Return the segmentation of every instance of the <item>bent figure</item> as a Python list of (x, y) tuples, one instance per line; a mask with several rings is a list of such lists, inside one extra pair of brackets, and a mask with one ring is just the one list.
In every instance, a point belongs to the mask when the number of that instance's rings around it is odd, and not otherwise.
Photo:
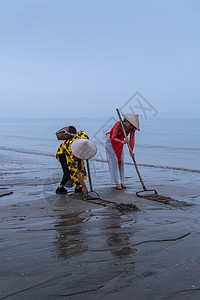
[(116, 185), (116, 189), (120, 190), (127, 187), (124, 183), (124, 154), (123, 147), (128, 141), (133, 151), (135, 140), (135, 131), (139, 130), (139, 122), (138, 115), (128, 114), (123, 115), (124, 119), (123, 122), (127, 136), (130, 134), (130, 138), (129, 140), (125, 138), (120, 121), (117, 122), (110, 131), (111, 132), (106, 133), (105, 146), (108, 163), (110, 172), (111, 178), (112, 183)]
[(67, 189), (65, 189), (65, 185), (68, 184), (68, 186), (72, 185), (70, 186), (76, 185), (75, 192), (79, 193), (83, 191), (83, 196), (86, 197), (88, 192), (85, 182), (85, 179), (87, 179), (87, 176), (84, 163), (84, 160), (77, 157), (73, 154), (71, 150), (71, 145), (74, 140), (82, 138), (83, 139), (89, 139), (89, 138), (85, 132), (81, 131), (77, 132), (76, 128), (72, 126), (69, 126), (65, 132), (66, 136), (66, 140), (60, 145), (57, 151), (56, 157), (61, 164), (63, 172), (63, 177), (60, 184), (57, 189), (56, 192), (58, 194), (67, 194)]

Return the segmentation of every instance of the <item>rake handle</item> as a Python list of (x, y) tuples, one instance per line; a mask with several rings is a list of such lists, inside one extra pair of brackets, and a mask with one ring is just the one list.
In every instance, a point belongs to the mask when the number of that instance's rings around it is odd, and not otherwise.
[(90, 192), (94, 191), (93, 190), (91, 178), (90, 168), (88, 159), (86, 160), (87, 166), (88, 176), (90, 188)]
[[(144, 190), (145, 191), (147, 190), (145, 186), (141, 176), (139, 170), (137, 166), (136, 160), (135, 160), (134, 156), (133, 152), (129, 143), (129, 140), (127, 143), (130, 153), (132, 153), (133, 155), (132, 157), (131, 155), (135, 168), (141, 183)], [(124, 126), (120, 113), (118, 107), (116, 110), (119, 118), (125, 138), (127, 138), (127, 136)]]

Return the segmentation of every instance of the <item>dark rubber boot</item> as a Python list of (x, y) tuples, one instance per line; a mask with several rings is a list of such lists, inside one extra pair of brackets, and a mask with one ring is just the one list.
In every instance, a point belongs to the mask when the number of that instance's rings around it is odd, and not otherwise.
[(76, 186), (75, 191), (75, 193), (81, 193), (82, 191), (82, 187), (77, 188)]
[(67, 194), (67, 190), (63, 187), (58, 188), (60, 187), (58, 187), (56, 190), (56, 194), (64, 194), (62, 195)]

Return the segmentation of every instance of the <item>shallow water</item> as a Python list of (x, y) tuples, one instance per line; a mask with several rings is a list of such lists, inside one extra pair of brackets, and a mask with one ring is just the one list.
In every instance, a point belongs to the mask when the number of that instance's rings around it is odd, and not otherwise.
[[(105, 131), (109, 130), (109, 125), (104, 126), (108, 120), (102, 119), (21, 119), (0, 119), (0, 133), (1, 137), (0, 144), (0, 167), (1, 189), (10, 187), (10, 192), (15, 186), (15, 195), (12, 197), (14, 202), (20, 201), (21, 197), (26, 190), (26, 182), (32, 179), (32, 196), (29, 191), (29, 196), (41, 198), (47, 195), (54, 194), (56, 187), (61, 179), (62, 173), (60, 165), (55, 158), (55, 154), (60, 141), (56, 141), (55, 131), (67, 124), (74, 124), (78, 129), (82, 129), (86, 131), (92, 139), (96, 141), (98, 148), (98, 152), (94, 159), (90, 161), (93, 185), (96, 189), (100, 189), (104, 186), (111, 186), (110, 177), (103, 144), (104, 140)], [(136, 133), (135, 157), (139, 167), (140, 172), (147, 189), (157, 189), (159, 194), (164, 194), (179, 200), (183, 199), (192, 202), (200, 202), (199, 194), (200, 188), (199, 178), (200, 168), (200, 131), (198, 130), (200, 123), (200, 119), (156, 119), (141, 120), (141, 132)], [(142, 188), (134, 167), (127, 150), (124, 146), (126, 160), (125, 172), (127, 188), (127, 193), (134, 193)], [(6, 198), (7, 203), (12, 202), (11, 197)], [(19, 188), (19, 183), (25, 186)], [(191, 126), (184, 126), (187, 122)], [(1, 197), (1, 204), (5, 202)]]
[[(141, 164), (147, 164), (167, 166), (200, 170), (200, 162), (198, 158), (200, 157), (200, 119), (166, 119), (152, 118), (150, 119), (141, 119), (141, 131), (136, 133), (136, 142), (134, 151), (136, 155), (137, 162)], [(86, 131), (92, 140), (96, 142), (99, 150), (96, 158), (105, 159), (104, 142), (105, 133), (111, 129), (112, 123), (106, 124), (110, 120), (104, 119), (89, 119), (0, 119), (0, 150), (15, 151), (20, 151), (24, 153), (32, 153), (40, 155), (47, 155), (54, 156), (61, 141), (56, 140), (55, 132), (62, 127), (72, 123), (79, 129)], [(126, 152), (126, 161), (130, 161), (128, 154)]]
[[(3, 283), (0, 290), (2, 297), (13, 299), (57, 299), (61, 297), (78, 300), (85, 299), (157, 299), (199, 299), (198, 279), (199, 275), (199, 218), (200, 188), (199, 173), (180, 169), (177, 157), (172, 156), (171, 165), (164, 160), (160, 149), (165, 152), (169, 151), (169, 158), (173, 151), (163, 145), (153, 148), (150, 143), (143, 148), (143, 155), (136, 149), (140, 172), (147, 188), (155, 188), (159, 194), (190, 203), (195, 206), (180, 207), (158, 203), (154, 201), (134, 197), (136, 191), (141, 190), (141, 185), (133, 165), (128, 164), (125, 171), (127, 190), (118, 191), (111, 185), (107, 163), (104, 162), (104, 151), (100, 161), (90, 161), (93, 187), (105, 200), (135, 204), (139, 207), (138, 211), (124, 214), (110, 205), (104, 207), (68, 197), (59, 197), (54, 193), (63, 174), (60, 165), (55, 158), (56, 149), (59, 144), (52, 133), (58, 128), (62, 127), (60, 119), (57, 124), (50, 120), (19, 120), (8, 123), (9, 131), (1, 138), (0, 155), (0, 193), (14, 192), (11, 195), (0, 197), (0, 205), (2, 210), (0, 226), (1, 236), (1, 273), (0, 278)], [(85, 119), (82, 124), (91, 134), (96, 128)], [(196, 159), (194, 155), (185, 163), (186, 167), (192, 169)], [(153, 166), (143, 166), (149, 160)], [(157, 160), (162, 167), (155, 168)], [(5, 127), (1, 126), (0, 131), (5, 133)], [(46, 129), (41, 132), (41, 125)], [(185, 149), (185, 154), (192, 150)], [(50, 137), (44, 133), (51, 132)], [(197, 162), (195, 170), (199, 171)], [(181, 166), (184, 160), (180, 157)], [(146, 157), (146, 149), (150, 155)], [(73, 188), (68, 190), (73, 193)]]

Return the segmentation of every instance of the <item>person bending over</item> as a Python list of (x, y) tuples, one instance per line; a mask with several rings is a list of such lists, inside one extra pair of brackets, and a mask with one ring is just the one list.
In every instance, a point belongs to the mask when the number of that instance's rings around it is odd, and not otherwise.
[(86, 197), (88, 192), (85, 182), (85, 179), (87, 179), (87, 176), (84, 163), (84, 160), (77, 157), (72, 153), (71, 149), (71, 145), (73, 141), (80, 138), (85, 139), (89, 139), (89, 138), (86, 133), (82, 131), (78, 131), (78, 134), (76, 128), (73, 126), (69, 126), (65, 131), (66, 135), (66, 139), (58, 148), (56, 156), (57, 159), (61, 164), (63, 172), (63, 177), (56, 191), (57, 194), (67, 194), (67, 190), (65, 187), (66, 183), (70, 186), (76, 185), (75, 190), (76, 194), (77, 193), (83, 192), (83, 196)]

